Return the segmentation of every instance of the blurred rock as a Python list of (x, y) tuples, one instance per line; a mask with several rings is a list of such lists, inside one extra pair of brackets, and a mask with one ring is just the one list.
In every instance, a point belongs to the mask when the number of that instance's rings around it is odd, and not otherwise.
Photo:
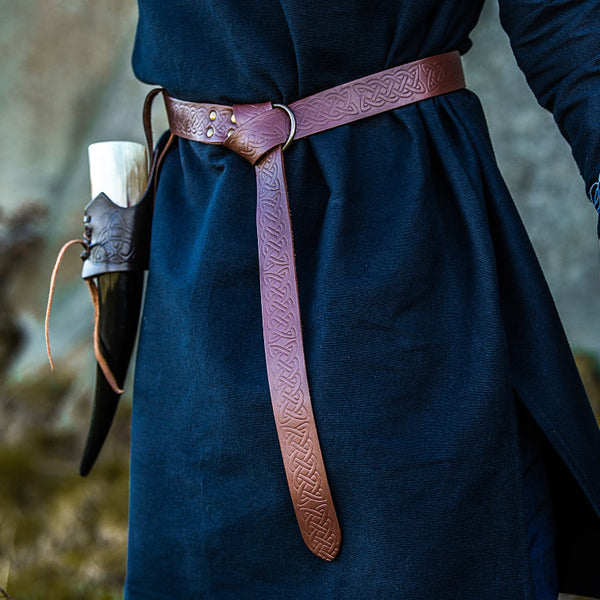
[(26, 261), (35, 255), (35, 249), (41, 245), (42, 233), (40, 225), (45, 212), (40, 206), (32, 205), (28, 207), (21, 207), (9, 217), (0, 212), (0, 382), (4, 373), (19, 351), (23, 339), (24, 333), (18, 322), (18, 297), (12, 297), (11, 293), (13, 281), (22, 273)]
[(560, 134), (551, 114), (540, 108), (523, 75), (517, 68), (508, 40), (499, 23), (497, 1), (488, 1), (473, 36), (473, 48), (464, 58), (468, 87), (479, 95), (487, 117), (498, 162), (530, 236), (554, 297), (568, 337), (573, 347), (589, 351), (600, 357), (600, 287), (599, 272), (600, 258), (596, 228), (597, 215), (587, 197), (584, 185), (567, 144)]
[(135, 19), (135, 4), (130, 0), (106, 0), (101, 3), (83, 1), (39, 0), (23, 2), (4, 0), (0, 3), (2, 18), (0, 28), (0, 51), (3, 57), (2, 74), (0, 81), (0, 125), (4, 134), (0, 150), (0, 178), (3, 182), (2, 202), (5, 207), (14, 208), (29, 198), (49, 202), (51, 192), (60, 186), (60, 180), (71, 167), (74, 152), (78, 152), (84, 133), (94, 119), (109, 87), (120, 57), (128, 51)]

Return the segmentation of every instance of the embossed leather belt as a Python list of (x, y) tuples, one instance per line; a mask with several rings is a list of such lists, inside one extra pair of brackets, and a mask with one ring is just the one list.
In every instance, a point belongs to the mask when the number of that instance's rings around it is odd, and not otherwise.
[(312, 552), (322, 559), (330, 561), (338, 554), (341, 541), (341, 533), (329, 487), (317, 433), (308, 386), (302, 339), (291, 224), (282, 151), (293, 141), (344, 124), (465, 87), (459, 52), (450, 52), (399, 66), (340, 85), (299, 100), (289, 105), (266, 103), (228, 106), (183, 101), (172, 98), (162, 89), (151, 91), (145, 110), (145, 121), (149, 121), (149, 107), (155, 95), (162, 92), (165, 101), (171, 133), (182, 138), (212, 144), (222, 144), (247, 159), (256, 169), (257, 191), (257, 223), (263, 332), (270, 393), (288, 485), (303, 539)]

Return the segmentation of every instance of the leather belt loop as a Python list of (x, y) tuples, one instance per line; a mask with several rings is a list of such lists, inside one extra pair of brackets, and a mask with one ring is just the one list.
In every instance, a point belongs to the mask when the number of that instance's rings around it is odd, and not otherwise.
[(146, 96), (144, 101), (143, 112), (143, 123), (146, 142), (148, 159), (150, 163), (149, 165), (149, 173), (151, 169), (151, 158), (154, 153), (152, 123), (152, 107), (157, 96), (161, 93), (166, 94), (165, 90), (162, 88), (155, 88), (150, 90)]
[(323, 560), (332, 561), (340, 550), (341, 532), (328, 482), (316, 427), (308, 385), (302, 337), (290, 212), (282, 151), (291, 141), (367, 117), (465, 87), (465, 82), (459, 53), (455, 51), (412, 62), (352, 81), (299, 100), (289, 106), (267, 103), (228, 106), (180, 101), (165, 94), (165, 104), (172, 134), (202, 143), (221, 143), (242, 156), (255, 166), (257, 186), (257, 226), (263, 333), (270, 394), (288, 486), (302, 537), (311, 551)]

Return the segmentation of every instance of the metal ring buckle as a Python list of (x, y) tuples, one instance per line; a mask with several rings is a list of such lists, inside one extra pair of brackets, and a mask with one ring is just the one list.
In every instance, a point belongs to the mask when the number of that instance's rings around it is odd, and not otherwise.
[(282, 151), (286, 150), (286, 149), (294, 138), (296, 131), (296, 119), (294, 114), (290, 108), (287, 105), (275, 103), (271, 103), (273, 108), (280, 108), (286, 112), (290, 120), (290, 132), (286, 141), (282, 147)]

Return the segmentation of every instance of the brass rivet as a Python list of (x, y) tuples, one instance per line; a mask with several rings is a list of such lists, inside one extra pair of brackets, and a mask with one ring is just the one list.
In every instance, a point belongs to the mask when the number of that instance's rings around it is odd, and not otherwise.
[(217, 116), (217, 112), (214, 110), (212, 110), (209, 114), (209, 118), (212, 122), (213, 121), (215, 120)]
[(227, 132), (226, 137), (229, 137), (235, 130), (234, 128), (230, 128)]
[(211, 127), (209, 127), (206, 132), (207, 137), (212, 137), (214, 133), (214, 129)]
[(231, 121), (232, 123), (236, 123), (236, 118), (234, 114), (232, 113), (231, 117)]

